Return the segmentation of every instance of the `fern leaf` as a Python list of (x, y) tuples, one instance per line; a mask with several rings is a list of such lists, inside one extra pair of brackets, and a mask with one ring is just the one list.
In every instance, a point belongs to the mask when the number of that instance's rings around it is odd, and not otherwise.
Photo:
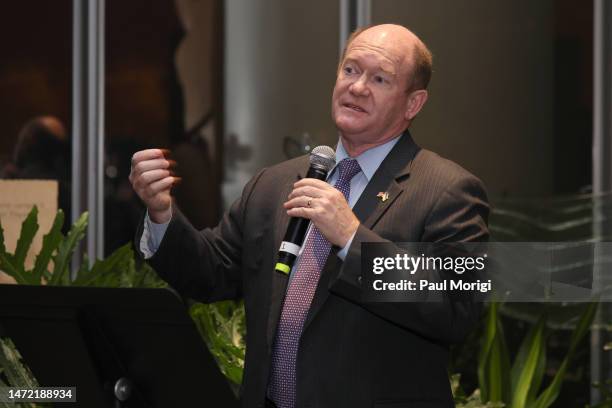
[(16, 266), (25, 271), (24, 264), (27, 254), (35, 235), (39, 228), (38, 219), (38, 210), (37, 206), (33, 206), (31, 210), (23, 222), (22, 225), (20, 236), (17, 243), (14, 256), (14, 262)]
[(64, 212), (60, 209), (56, 215), (55, 219), (51, 228), (47, 234), (43, 238), (43, 244), (40, 253), (37, 255), (34, 267), (32, 271), (32, 279), (39, 284), (43, 275), (46, 270), (53, 253), (62, 242), (63, 237), (61, 230), (64, 220)]
[(74, 224), (65, 239), (61, 243), (54, 258), (54, 271), (49, 283), (52, 285), (59, 285), (67, 279), (69, 265), (74, 251), (77, 245), (84, 237), (88, 222), (88, 212), (84, 212)]

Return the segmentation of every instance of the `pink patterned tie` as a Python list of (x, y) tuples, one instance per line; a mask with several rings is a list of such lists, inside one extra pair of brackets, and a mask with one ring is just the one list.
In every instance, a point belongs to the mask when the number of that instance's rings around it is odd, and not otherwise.
[[(325, 264), (331, 248), (331, 244), (320, 232), (317, 228), (313, 225), (288, 286), (272, 352), (272, 362), (269, 386), (269, 395), (278, 408), (291, 408), (295, 407), (296, 381), (296, 364), (299, 341), (304, 323), (318, 283), (321, 272)], [(355, 159), (345, 158), (338, 164), (339, 176), (334, 187), (341, 191), (348, 202), (349, 199), (351, 179), (361, 171), (358, 163)]]

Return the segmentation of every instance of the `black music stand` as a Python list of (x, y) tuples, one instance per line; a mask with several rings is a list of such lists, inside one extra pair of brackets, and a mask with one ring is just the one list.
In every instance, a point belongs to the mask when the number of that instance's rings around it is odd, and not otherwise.
[[(127, 289), (0, 285), (0, 335), (11, 338), (42, 387), (61, 386), (75, 386), (77, 402), (56, 405), (75, 407), (101, 408), (114, 407), (134, 408), (147, 407), (238, 407), (238, 402), (213, 358), (207, 349), (180, 299), (168, 289)], [(123, 402), (117, 395), (125, 397), (126, 391), (132, 395)]]

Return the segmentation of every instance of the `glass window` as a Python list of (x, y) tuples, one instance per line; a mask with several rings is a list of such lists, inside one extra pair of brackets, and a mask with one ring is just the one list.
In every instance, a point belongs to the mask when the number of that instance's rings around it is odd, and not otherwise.
[[(20, 234), (22, 223), (35, 204), (38, 209), (39, 231), (34, 238), (25, 261), (25, 268), (33, 268), (35, 257), (42, 247), (42, 237), (51, 227), (59, 207), (65, 212), (63, 230), (64, 234), (69, 229), (71, 217), (71, 116), (72, 48), (72, 0), (41, 1), (35, 0), (9, 1), (3, 5), (0, 15), (0, 184), (0, 220), (2, 224), (6, 249), (13, 254)], [(0, 271), (0, 283), (15, 282), (12, 278)]]
[(105, 253), (109, 253), (132, 239), (143, 212), (143, 208), (128, 181), (130, 158), (135, 151), (145, 148), (169, 148), (178, 164), (176, 171), (183, 181), (174, 188), (174, 195), (180, 208), (196, 227), (201, 228), (217, 223), (219, 215), (219, 161), (220, 103), (221, 82), (216, 78), (221, 69), (220, 45), (221, 33), (220, 1), (201, 2), (165, 0), (152, 2), (145, 0), (124, 1), (106, 0), (106, 106)]

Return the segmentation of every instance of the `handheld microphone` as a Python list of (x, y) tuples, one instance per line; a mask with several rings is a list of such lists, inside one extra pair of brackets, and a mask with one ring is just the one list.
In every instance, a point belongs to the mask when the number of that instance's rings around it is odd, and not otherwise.
[[(275, 266), (275, 270), (288, 275), (294, 264), (303, 243), (308, 227), (310, 220), (299, 217), (291, 217), (287, 230), (278, 252), (278, 260)], [(335, 166), (335, 152), (331, 147), (322, 145), (316, 147), (312, 150), (309, 158), (310, 166), (305, 178), (313, 178), (325, 181), (329, 171)]]

